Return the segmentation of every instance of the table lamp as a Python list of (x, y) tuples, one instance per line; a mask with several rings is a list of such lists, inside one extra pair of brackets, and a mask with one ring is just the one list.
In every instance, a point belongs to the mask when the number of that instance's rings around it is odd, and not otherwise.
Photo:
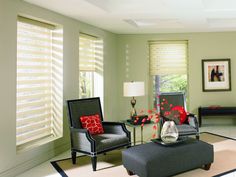
[(132, 117), (137, 115), (136, 108), (135, 110), (136, 99), (134, 97), (140, 96), (144, 96), (145, 95), (144, 86), (144, 82), (137, 82), (131, 81), (133, 82), (124, 82), (123, 89), (123, 93), (125, 97), (132, 97), (131, 101), (132, 109), (130, 113), (130, 117), (132, 118)]

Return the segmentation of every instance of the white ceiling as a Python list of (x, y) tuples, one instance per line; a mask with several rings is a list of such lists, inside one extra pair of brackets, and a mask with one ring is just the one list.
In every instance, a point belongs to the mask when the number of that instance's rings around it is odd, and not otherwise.
[(236, 31), (236, 0), (23, 0), (25, 1), (45, 8), (73, 18), (78, 20), (101, 28), (115, 33), (122, 34), (153, 33), (167, 33), (190, 32), (202, 32), (225, 31)]

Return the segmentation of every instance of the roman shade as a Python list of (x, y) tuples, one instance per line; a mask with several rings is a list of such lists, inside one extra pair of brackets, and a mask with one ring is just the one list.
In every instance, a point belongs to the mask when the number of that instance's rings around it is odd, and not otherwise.
[(79, 39), (79, 70), (82, 71), (86, 71), (102, 73), (103, 71), (103, 41), (97, 37), (92, 36), (87, 34), (81, 33), (80, 32)]
[(150, 75), (156, 75), (177, 74), (186, 74), (187, 72), (187, 41), (149, 41), (149, 49), (150, 63), (149, 61), (150, 67)]

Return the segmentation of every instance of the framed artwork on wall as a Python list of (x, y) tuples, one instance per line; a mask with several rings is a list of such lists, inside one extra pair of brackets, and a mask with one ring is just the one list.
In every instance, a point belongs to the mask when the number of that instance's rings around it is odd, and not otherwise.
[(202, 82), (203, 90), (204, 92), (217, 91), (231, 91), (231, 76), (230, 63), (230, 59), (203, 59), (202, 62)]

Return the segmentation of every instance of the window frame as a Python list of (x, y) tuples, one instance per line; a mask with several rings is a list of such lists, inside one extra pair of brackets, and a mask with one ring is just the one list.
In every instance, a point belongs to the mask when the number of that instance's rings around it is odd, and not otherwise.
[[(92, 88), (91, 92), (92, 90), (91, 96), (94, 97), (100, 97), (102, 107), (103, 109), (104, 91), (104, 54), (103, 56), (104, 51), (103, 50), (104, 46), (103, 39), (92, 35), (80, 32), (79, 35), (79, 86), (79, 98), (83, 98), (82, 97), (80, 89), (81, 84), (80, 83), (80, 73), (83, 72), (91, 72), (92, 78), (91, 86)], [(97, 85), (97, 80), (100, 75), (102, 80), (101, 83), (100, 88), (95, 90), (95, 85)], [(90, 52), (86, 53), (86, 51), (92, 51), (92, 56), (88, 57), (89, 53)], [(86, 45), (90, 47), (91, 48), (85, 48), (86, 46), (85, 42), (89, 43)], [(96, 93), (97, 90), (99, 90), (99, 93)]]
[[(188, 109), (189, 105), (189, 86), (189, 59), (188, 61), (189, 56), (188, 52), (190, 51), (188, 49), (189, 45), (189, 41), (187, 40), (154, 40), (156, 41), (151, 40), (149, 42), (148, 40), (149, 52), (149, 72), (150, 70), (150, 57), (151, 59), (150, 52), (150, 43), (156, 43), (154, 42), (167, 44), (170, 43), (178, 43), (178, 42), (182, 43), (186, 43), (186, 74), (187, 80), (186, 78), (187, 84), (186, 88), (187, 92), (183, 93), (185, 94), (186, 102), (186, 106)], [(155, 92), (154, 85), (155, 76), (150, 73), (149, 76), (149, 86), (150, 84), (149, 92), (151, 93), (149, 97), (149, 107), (153, 107), (157, 108), (158, 103), (159, 104), (157, 99), (156, 98), (157, 94), (159, 94), (162, 92), (157, 93)], [(181, 92), (180, 90), (179, 92)]]

